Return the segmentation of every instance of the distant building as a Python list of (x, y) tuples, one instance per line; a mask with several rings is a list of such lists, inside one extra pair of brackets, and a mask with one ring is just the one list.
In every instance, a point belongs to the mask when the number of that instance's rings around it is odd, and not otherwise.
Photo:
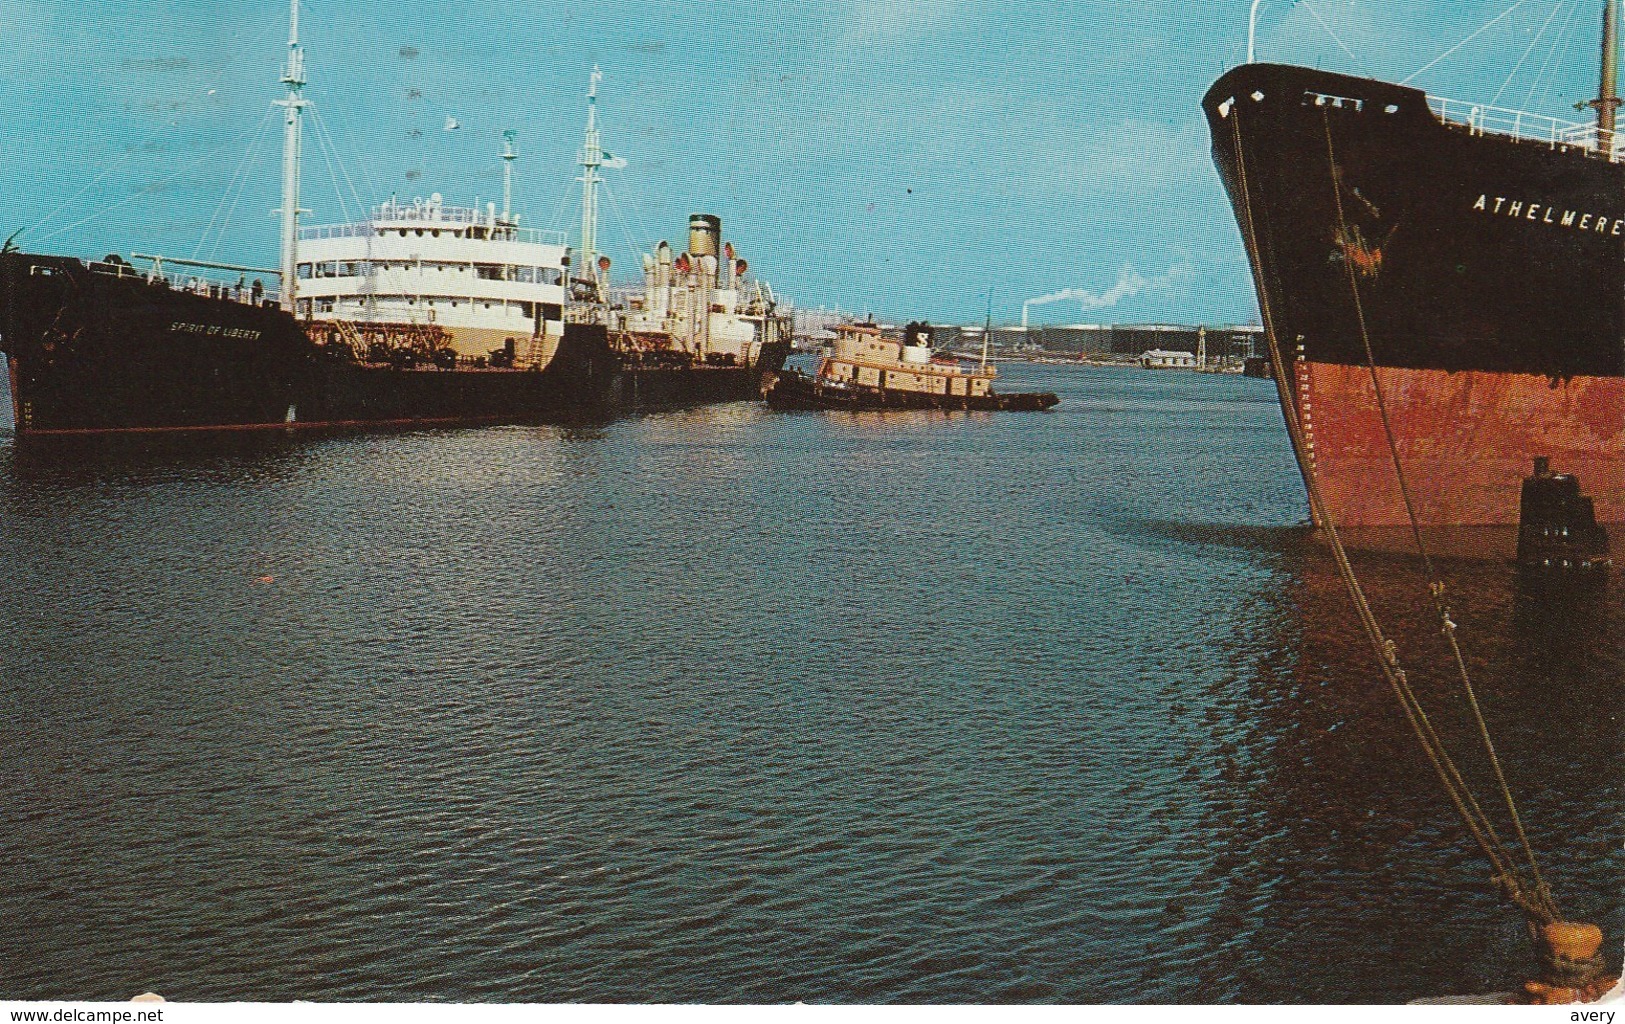
[(1158, 369), (1195, 368), (1197, 364), (1195, 353), (1186, 351), (1153, 349), (1140, 354), (1139, 360), (1142, 367)]
[[(1200, 326), (1167, 324), (1078, 324), (1018, 326), (994, 324), (989, 342), (990, 351), (1003, 354), (1027, 353), (1075, 356), (1095, 361), (1139, 365), (1143, 354), (1154, 351), (1204, 353), (1208, 367), (1240, 366), (1248, 359), (1266, 354), (1262, 328), (1255, 326)], [(938, 349), (976, 353), (982, 348), (984, 330), (982, 324), (964, 325), (933, 325), (933, 341)], [(816, 343), (832, 337), (827, 331), (834, 323), (853, 320), (853, 315), (830, 310), (797, 310), (797, 336)], [(896, 333), (891, 325), (881, 324), (888, 337)]]
[(1001, 349), (1032, 349), (1055, 354), (1075, 354), (1081, 357), (1130, 362), (1138, 361), (1141, 355), (1152, 350), (1206, 352), (1208, 364), (1239, 364), (1247, 358), (1263, 354), (1262, 328), (1254, 326), (1223, 326), (1207, 327), (1165, 324), (1069, 324), (1034, 326), (1026, 328), (994, 327), (994, 347)]
[(1049, 325), (1032, 329), (1044, 351), (1059, 353), (1076, 353), (1080, 355), (1101, 355), (1113, 352), (1113, 327), (1109, 325), (1087, 324)]
[(1217, 328), (1209, 331), (1210, 352), (1217, 338), (1228, 347), (1219, 351), (1239, 361), (1265, 356), (1268, 353), (1262, 326), (1234, 326), (1226, 328)]
[(1004, 351), (1016, 352), (1021, 351), (1037, 351), (1043, 348), (1043, 334), (1040, 329), (1017, 326), (994, 326), (991, 343), (994, 348)]

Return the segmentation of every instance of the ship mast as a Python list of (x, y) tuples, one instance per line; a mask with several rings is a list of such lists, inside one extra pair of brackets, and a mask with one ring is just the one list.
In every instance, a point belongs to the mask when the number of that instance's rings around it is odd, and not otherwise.
[(579, 266), (589, 273), (595, 274), (594, 265), (597, 222), (597, 186), (603, 181), (597, 170), (603, 165), (603, 155), (596, 122), (596, 87), (602, 76), (596, 65), (591, 74), (588, 98), (588, 118), (584, 145), (578, 162), (583, 169), (583, 204), (581, 238), (581, 261)]
[(991, 331), (991, 309), (993, 294), (993, 289), (991, 285), (988, 294), (982, 341), (982, 347), (980, 365), (981, 370), (985, 371), (988, 362)]
[(287, 98), (273, 102), (285, 109), (285, 131), (283, 161), (281, 216), (280, 300), (282, 307), (291, 311), (295, 309), (297, 286), (297, 225), (299, 210), (302, 111), (310, 102), (302, 98), (301, 91), (305, 82), (302, 51), (298, 37), (299, 0), (291, 0), (289, 47), (286, 69), (280, 81), (287, 86)]
[(511, 213), (513, 160), (517, 157), (514, 146), (514, 132), (510, 130), (503, 131), (504, 149), (502, 154), (504, 174), (503, 197), (503, 222), (512, 223)]
[(1598, 147), (1602, 153), (1612, 155), (1615, 143), (1616, 112), (1621, 103), (1617, 87), (1618, 25), (1620, 17), (1620, 0), (1604, 0), (1600, 84), (1598, 98), (1590, 103), (1597, 111)]

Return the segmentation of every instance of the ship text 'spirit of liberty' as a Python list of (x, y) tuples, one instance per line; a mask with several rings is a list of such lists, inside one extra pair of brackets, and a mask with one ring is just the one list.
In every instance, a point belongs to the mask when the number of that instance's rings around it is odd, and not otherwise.
[(171, 324), (171, 332), (213, 335), (231, 338), (256, 339), (263, 333), (256, 329), (231, 327), (215, 324), (201, 324), (176, 321)]

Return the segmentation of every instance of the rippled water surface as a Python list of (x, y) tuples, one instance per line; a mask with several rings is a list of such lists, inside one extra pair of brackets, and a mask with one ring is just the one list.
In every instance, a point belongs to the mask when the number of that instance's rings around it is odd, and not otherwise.
[[(1498, 903), (1372, 662), (1326, 555), (1300, 527), (1303, 499), (1267, 381), (1018, 365), (1005, 384), (1058, 390), (1064, 401), (1051, 415), (778, 414), (744, 403), (603, 424), (20, 450), (0, 437), (0, 763), (7, 824), (0, 833), (0, 997), (126, 998), (148, 988), (180, 1000), (1352, 1002), (1506, 988), (1527, 965), (1521, 923)], [(1621, 931), (1621, 580), (1605, 595), (1520, 594), (1509, 566), (1490, 561), (1445, 563), (1477, 683), (1549, 877), (1567, 914), (1604, 924), (1616, 969)], [(1371, 555), (1359, 567), (1448, 737), (1468, 739), (1413, 563)]]

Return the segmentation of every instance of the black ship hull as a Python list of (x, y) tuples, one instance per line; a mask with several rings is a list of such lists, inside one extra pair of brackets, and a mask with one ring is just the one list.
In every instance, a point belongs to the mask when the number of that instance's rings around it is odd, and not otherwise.
[(423, 361), (386, 363), (357, 361), (348, 351), (314, 343), (294, 316), (272, 304), (181, 291), (136, 274), (126, 266), (12, 252), (0, 257), (0, 348), (8, 362), (17, 435), (27, 437), (112, 433), (517, 422), (611, 414), (626, 409), (757, 398), (764, 373), (782, 366), (788, 346), (767, 346), (755, 367), (624, 366), (602, 325), (568, 323), (553, 358), (542, 369), (439, 367)]
[(788, 340), (765, 343), (751, 366), (697, 363), (670, 365), (653, 365), (630, 363), (623, 365), (615, 386), (614, 401), (619, 408), (646, 410), (760, 399), (765, 385), (781, 370), (790, 352)]
[(951, 395), (858, 385), (847, 381), (827, 382), (798, 371), (787, 371), (779, 374), (766, 392), (766, 400), (772, 408), (784, 410), (844, 410), (927, 409), (985, 411), (1042, 411), (1059, 403), (1059, 397), (1051, 393), (1025, 393), (974, 395)]
[(75, 259), (9, 253), (0, 258), (0, 347), (8, 356), (16, 429), (19, 435), (135, 429), (173, 429), (282, 423), (300, 398), (315, 350), (290, 316), (262, 305), (217, 299), (155, 285), (115, 264), (97, 271)]
[(1521, 483), (1536, 455), (1585, 480), (1603, 520), (1625, 517), (1625, 167), (1564, 132), (1511, 121), (1501, 135), (1481, 121), (1462, 125), (1435, 115), (1424, 93), (1405, 87), (1296, 67), (1248, 64), (1221, 77), (1204, 99), (1216, 160), (1247, 248), (1265, 325), (1277, 355), (1276, 379), (1301, 468), (1321, 502), (1315, 517), (1350, 526), (1396, 526), (1409, 521), (1389, 434), (1423, 526), (1515, 523)]

